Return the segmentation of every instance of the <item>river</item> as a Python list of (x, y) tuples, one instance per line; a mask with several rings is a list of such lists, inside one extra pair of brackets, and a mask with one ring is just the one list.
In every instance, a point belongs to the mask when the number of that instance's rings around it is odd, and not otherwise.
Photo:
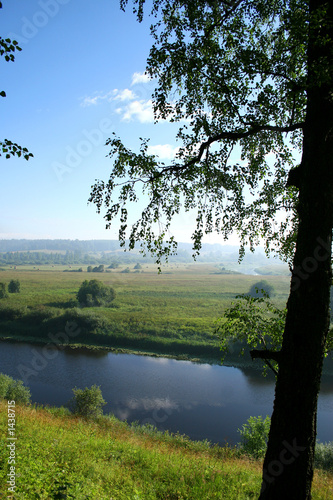
[[(237, 431), (250, 416), (270, 415), (272, 411), (274, 392), (274, 379), (272, 375), (263, 378), (260, 371), (250, 368), (237, 368), (156, 357), (109, 353), (104, 351), (95, 351), (48, 348), (21, 343), (1, 342), (0, 355), (0, 372), (5, 373), (15, 378), (23, 379), (30, 388), (33, 402), (54, 405), (65, 405), (73, 395), (72, 388), (76, 387), (83, 388), (96, 384), (100, 386), (107, 404), (104, 408), (105, 413), (112, 413), (121, 420), (134, 421), (141, 423), (152, 423), (159, 429), (188, 435), (191, 439), (200, 440), (207, 439), (213, 443), (226, 444), (236, 444), (240, 437)], [(333, 376), (323, 376), (318, 406), (318, 437), (322, 442), (333, 441)]]

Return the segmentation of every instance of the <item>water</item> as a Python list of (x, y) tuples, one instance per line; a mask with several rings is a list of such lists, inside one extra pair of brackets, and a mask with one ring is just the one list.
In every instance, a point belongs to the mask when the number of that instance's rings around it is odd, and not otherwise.
[[(158, 429), (185, 434), (196, 440), (207, 439), (213, 443), (226, 444), (235, 444), (240, 440), (237, 430), (250, 416), (271, 415), (274, 395), (274, 377), (263, 378), (258, 370), (249, 368), (243, 369), (153, 357), (69, 349), (64, 350), (34, 346), (23, 343), (12, 343), (0, 342), (0, 371), (16, 378), (23, 379), (30, 386), (33, 402), (54, 405), (65, 405), (73, 395), (72, 388), (76, 387), (83, 388), (98, 384), (107, 403), (103, 412), (111, 412), (119, 418), (128, 422), (153, 423)], [(318, 438), (322, 441), (333, 441), (332, 417), (333, 413), (333, 376), (324, 376), (318, 405)]]

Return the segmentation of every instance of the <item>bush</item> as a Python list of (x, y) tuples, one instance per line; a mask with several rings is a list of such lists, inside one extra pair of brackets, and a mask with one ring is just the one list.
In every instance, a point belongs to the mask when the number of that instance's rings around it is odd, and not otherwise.
[(333, 472), (333, 442), (325, 443), (321, 443), (317, 442), (315, 449), (315, 467), (323, 469), (328, 471)]
[(266, 280), (261, 280), (253, 285), (250, 289), (248, 294), (252, 297), (262, 297), (266, 295), (262, 291), (263, 289), (267, 296), (268, 294), (268, 298), (269, 298), (275, 295), (275, 290), (273, 286), (269, 284)]
[(8, 285), (8, 292), (11, 293), (19, 293), (20, 291), (20, 281), (18, 280), (11, 280), (9, 284)]
[(90, 389), (86, 387), (84, 390), (76, 388), (73, 388), (74, 396), (70, 402), (69, 407), (74, 414), (82, 416), (88, 418), (97, 418), (104, 414), (103, 413), (102, 407), (106, 404), (99, 386), (93, 385)]
[(242, 429), (238, 429), (242, 439), (239, 445), (240, 451), (256, 459), (260, 458), (264, 456), (266, 451), (269, 431), (270, 427), (270, 418), (268, 415), (263, 421), (261, 416), (257, 417), (250, 417), (247, 422), (247, 424), (242, 425)]
[(0, 283), (0, 299), (5, 298), (9, 297), (8, 296), (6, 288), (6, 284), (1, 282)]
[(115, 291), (110, 287), (97, 280), (85, 280), (81, 285), (79, 290), (77, 294), (77, 299), (79, 303), (82, 307), (107, 306), (111, 304), (115, 297)]
[(0, 374), (0, 398), (8, 400), (13, 400), (16, 402), (26, 403), (26, 404), (30, 403), (31, 397), (30, 389), (24, 385), (21, 380), (15, 380), (11, 377), (7, 375)]

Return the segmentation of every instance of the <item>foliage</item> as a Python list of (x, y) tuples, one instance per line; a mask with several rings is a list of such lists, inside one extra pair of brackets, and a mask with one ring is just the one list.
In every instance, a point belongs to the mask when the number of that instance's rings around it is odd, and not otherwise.
[(84, 307), (105, 306), (109, 306), (115, 297), (115, 291), (110, 287), (106, 285), (102, 282), (97, 280), (85, 280), (81, 285), (79, 290), (77, 294), (77, 299), (80, 305)]
[(0, 282), (0, 299), (7, 298), (8, 296), (7, 290), (6, 288), (6, 284), (2, 282)]
[[(154, 0), (152, 10), (157, 19), (151, 30), (154, 41), (147, 63), (146, 74), (156, 81), (153, 103), (155, 119), (179, 123), (177, 138), (182, 143), (174, 160), (167, 166), (149, 151), (149, 140), (142, 139), (139, 151), (134, 153), (115, 134), (107, 141), (114, 166), (108, 181), (96, 181), (88, 201), (95, 203), (98, 213), (104, 206), (107, 228), (117, 216), (120, 222), (119, 239), (124, 246), (128, 234), (130, 248), (134, 248), (136, 242), (142, 242), (145, 250), (156, 254), (157, 261), (177, 248), (174, 237), (166, 238), (173, 218), (182, 209), (196, 211), (196, 227), (192, 235), (194, 252), (199, 252), (203, 235), (215, 231), (226, 238), (236, 230), (240, 236), (242, 257), (246, 245), (253, 249), (264, 237), (267, 251), (274, 248), (286, 259), (293, 254), (297, 225), (296, 203), (297, 191), (294, 187), (286, 188), (287, 175), (295, 162), (293, 155), (303, 147), (301, 141), (306, 109), (306, 47), (308, 39), (308, 2), (250, 1), (227, 2)], [(128, 209), (140, 199), (141, 194), (148, 195), (149, 201), (138, 220), (128, 228)], [(142, 20), (144, 1), (136, 2), (138, 18)], [(241, 153), (232, 154), (237, 145)], [(127, 0), (120, 2), (125, 9)]]
[[(27, 160), (33, 156), (33, 154), (29, 152), (27, 148), (24, 148), (13, 142), (7, 139), (0, 142), (0, 157), (4, 152), (7, 159), (13, 156), (23, 157)], [(0, 56), (4, 57), (5, 61), (10, 62), (14, 62), (15, 58), (14, 54), (17, 51), (23, 50), (19, 47), (17, 40), (12, 40), (8, 38), (4, 39), (5, 38), (0, 37)], [(0, 94), (1, 97), (6, 97), (5, 91), (1, 91)], [(0, 1), (0, 9), (2, 8), (2, 4)]]
[(273, 297), (275, 291), (273, 285), (269, 284), (266, 280), (262, 280), (258, 282), (257, 282), (252, 285), (250, 289), (249, 294), (251, 297), (263, 297), (267, 296), (269, 298)]
[(0, 373), (0, 398), (8, 400), (14, 400), (17, 404), (18, 402), (27, 404), (30, 403), (31, 397), (30, 391), (28, 387), (24, 386), (23, 382), (20, 380), (15, 380), (11, 377), (7, 375)]
[(329, 471), (333, 473), (333, 442), (323, 443), (317, 442), (315, 450), (315, 466), (318, 468)]
[(20, 291), (20, 282), (17, 278), (16, 280), (11, 280), (8, 285), (8, 292), (11, 293), (19, 293)]
[(104, 265), (102, 264), (98, 266), (97, 266), (92, 269), (92, 272), (104, 272)]
[[(272, 351), (277, 351), (281, 348), (286, 315), (286, 309), (282, 310), (278, 308), (270, 301), (267, 293), (263, 290), (263, 297), (253, 297), (247, 294), (237, 295), (238, 301), (232, 304), (230, 308), (226, 310), (224, 316), (218, 320), (218, 325), (216, 330), (221, 340), (221, 348), (225, 355), (230, 348), (230, 344), (237, 342), (245, 343), (253, 349), (260, 348), (268, 349)], [(277, 368), (277, 364), (272, 362), (274, 370)]]
[(237, 429), (241, 436), (241, 442), (239, 445), (239, 449), (244, 453), (256, 459), (262, 458), (265, 454), (267, 446), (268, 437), (270, 426), (270, 418), (268, 415), (263, 421), (262, 416), (255, 417), (251, 416), (247, 421), (247, 423), (242, 426), (242, 429)]
[(79, 415), (88, 418), (96, 418), (100, 417), (104, 413), (102, 408), (106, 403), (103, 398), (102, 393), (99, 386), (93, 385), (90, 389), (86, 387), (84, 390), (76, 388), (73, 389), (74, 395), (73, 399), (70, 401), (69, 406), (71, 410), (75, 415)]
[(131, 268), (127, 267), (120, 272), (122, 273), (130, 273), (130, 269)]
[[(263, 421), (262, 416), (255, 417), (251, 416), (238, 432), (241, 434), (241, 443), (238, 444), (239, 453), (244, 453), (250, 457), (257, 459), (262, 458), (266, 451), (267, 444), (270, 425), (270, 418), (268, 415)], [(326, 471), (333, 472), (333, 442), (325, 443), (317, 442), (315, 448), (315, 467)]]

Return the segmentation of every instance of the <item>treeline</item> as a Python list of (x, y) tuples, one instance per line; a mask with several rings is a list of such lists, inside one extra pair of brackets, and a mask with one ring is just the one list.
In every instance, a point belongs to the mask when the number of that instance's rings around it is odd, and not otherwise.
[[(24, 252), (20, 251), (0, 253), (0, 265), (33, 265), (37, 266), (42, 265), (85, 265), (90, 266), (95, 265), (112, 265), (116, 267), (121, 264), (133, 264), (139, 261), (143, 264), (153, 263), (153, 259), (143, 256), (136, 252), (115, 252), (103, 253), (100, 255), (84, 253), (80, 251), (67, 251), (63, 253), (43, 251), (30, 251)], [(186, 252), (180, 252), (177, 256), (169, 258), (170, 262), (176, 262), (183, 263), (192, 262), (191, 256)]]
[[(0, 240), (0, 263), (13, 265), (26, 264), (40, 265), (44, 264), (81, 265), (87, 265), (110, 264), (115, 261), (121, 263), (134, 263), (140, 259), (140, 263), (151, 263), (155, 261), (148, 253), (146, 258), (136, 249), (129, 252), (122, 251), (118, 240), (87, 240), (43, 239), (37, 240), (14, 239), (10, 240)], [(203, 244), (200, 254), (196, 260), (201, 263), (206, 262), (217, 263), (223, 266), (237, 263), (239, 258), (238, 247), (230, 245), (208, 244)], [(179, 242), (176, 255), (168, 257), (171, 263), (193, 263), (193, 256), (192, 244)], [(268, 260), (260, 248), (254, 253), (247, 253), (241, 263), (255, 267), (270, 264), (279, 263), (279, 261)]]

